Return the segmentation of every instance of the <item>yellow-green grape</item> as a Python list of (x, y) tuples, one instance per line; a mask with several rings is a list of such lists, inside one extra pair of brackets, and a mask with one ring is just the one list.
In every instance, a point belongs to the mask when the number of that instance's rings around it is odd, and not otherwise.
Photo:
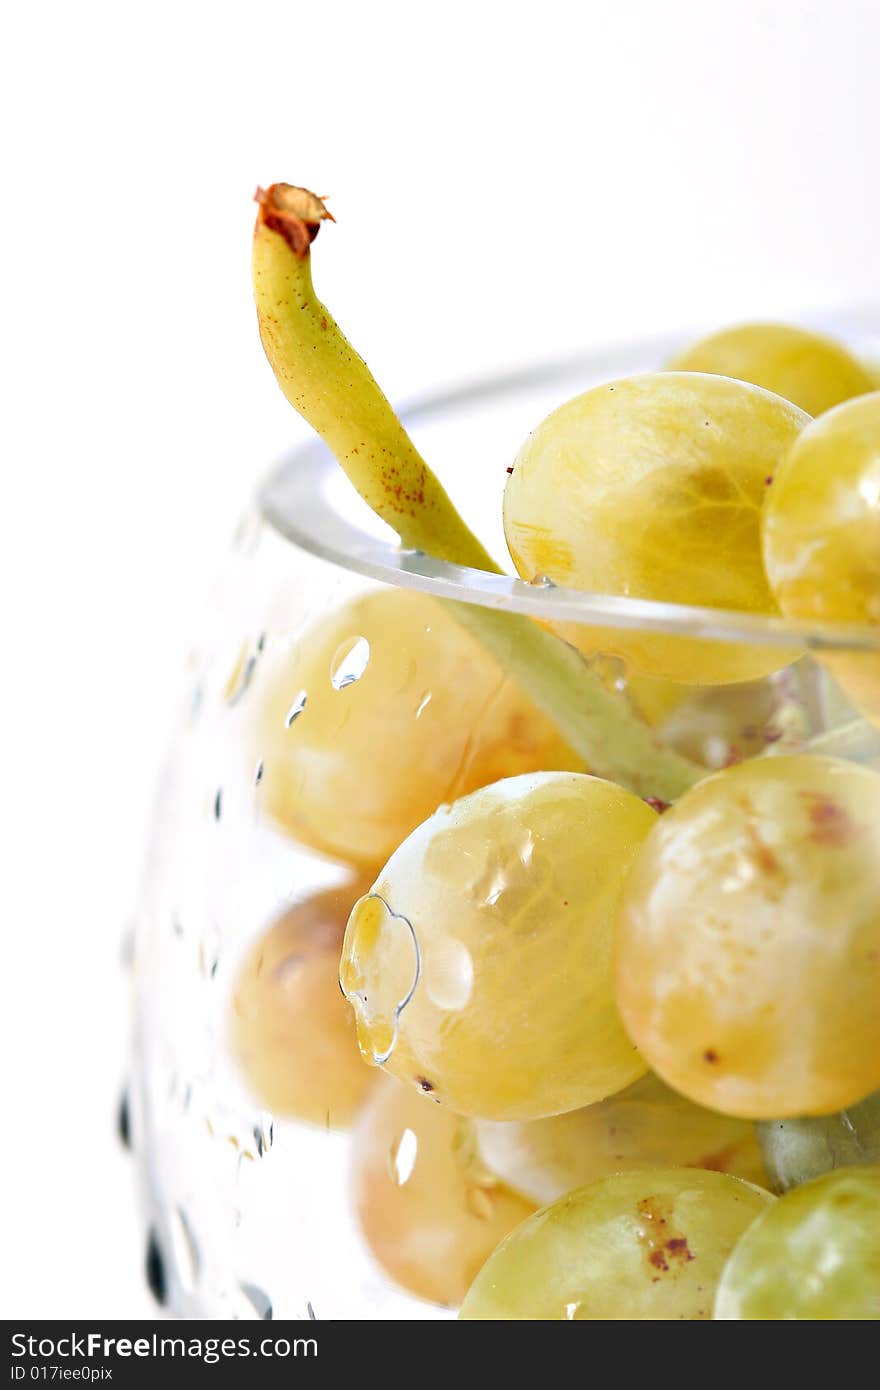
[(355, 906), (346, 931), (340, 975), (343, 990), (355, 1007), (359, 1041), (365, 1057), (412, 1083), (458, 1113), (500, 1119), (534, 1118), (576, 1108), (617, 1092), (647, 1070), (624, 1031), (614, 1000), (610, 939), (623, 879), (657, 815), (643, 800), (609, 782), (581, 774), (541, 773), (504, 780), (440, 809), (401, 845), (377, 878), (371, 893)]
[(861, 1165), (880, 1165), (880, 1090), (857, 1104), (834, 1114), (760, 1122), (757, 1128), (762, 1155), (773, 1191), (782, 1192), (837, 1168)]
[(802, 755), (757, 759), (706, 778), (661, 817), (638, 856), (623, 893), (616, 945), (618, 1002), (627, 1028), (648, 1062), (666, 1081), (699, 1103), (726, 1113), (756, 1118), (829, 1113), (856, 1102), (880, 1084), (880, 774), (856, 764), (823, 757)]
[(716, 374), (754, 384), (791, 401), (812, 416), (817, 416), (844, 401), (874, 389), (870, 370), (840, 344), (824, 335), (790, 325), (775, 323), (753, 323), (730, 327), (703, 338), (675, 357), (669, 364), (671, 370)]
[(718, 1320), (880, 1320), (880, 1168), (849, 1168), (830, 1173), (792, 1190), (759, 1216), (735, 1247), (717, 1288), (714, 1316)]
[(337, 1128), (346, 1127), (376, 1079), (358, 1051), (351, 1008), (339, 995), (338, 965), (345, 919), (361, 885), (355, 884), (317, 894), (287, 911), (257, 939), (241, 967), (232, 1000), (232, 1047), (250, 1087), (260, 1102), (275, 1113)]
[(665, 1085), (659, 1078), (649, 1073), (621, 1092), (591, 1106), (544, 1119), (524, 1122), (476, 1121), (478, 1148), (488, 1167), (513, 1188), (539, 1204), (551, 1203), (572, 1189), (619, 1171), (667, 1166), (706, 1169), (729, 1173), (759, 1185), (768, 1185), (753, 1123), (701, 1108)]
[(442, 803), (499, 778), (533, 769), (583, 766), (544, 717), (480, 644), (429, 597), (403, 590), (382, 590), (357, 598), (321, 620), (303, 639), (287, 660), (270, 674), (253, 731), (251, 753), (264, 764), (260, 791), (267, 811), (293, 838), (336, 858), (360, 866), (374, 866), (384, 861), (404, 838)]
[[(863, 624), (880, 639), (880, 391), (842, 405), (811, 424), (789, 450), (776, 473), (768, 497), (763, 520), (764, 559), (769, 580), (783, 613), (792, 619)], [(880, 722), (880, 650), (868, 653), (822, 653), (822, 658), (852, 698), (874, 722)]]
[(729, 1255), (746, 1228), (774, 1200), (767, 1192), (726, 1174), (692, 1169), (656, 1168), (613, 1175), (579, 1189), (525, 1221), (499, 1247), (483, 1267), (462, 1306), (460, 1318), (471, 1320), (710, 1320), (715, 1288)]
[[(778, 612), (762, 568), (759, 518), (770, 476), (809, 418), (795, 406), (757, 387), (724, 378), (690, 373), (656, 373), (616, 381), (590, 390), (553, 412), (529, 437), (518, 456), (505, 492), (504, 519), (507, 543), (520, 576), (531, 581), (543, 575), (559, 585), (597, 593), (761, 614)], [(784, 665), (793, 654), (769, 647), (567, 624), (563, 635), (584, 651), (603, 651), (622, 657), (633, 673), (699, 684), (719, 684), (755, 678)]]
[(507, 1188), (477, 1157), (471, 1123), (438, 1106), (409, 1087), (390, 1080), (378, 1086), (359, 1119), (352, 1136), (351, 1181), (354, 1208), (369, 1249), (386, 1273), (397, 1283), (418, 1296), (446, 1306), (458, 1306), (479, 1269), (503, 1237), (535, 1210), (533, 1205)]

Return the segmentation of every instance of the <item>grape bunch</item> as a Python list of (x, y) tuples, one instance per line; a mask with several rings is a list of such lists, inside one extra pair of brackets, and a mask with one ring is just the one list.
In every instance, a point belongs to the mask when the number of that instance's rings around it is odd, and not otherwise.
[[(262, 758), (267, 810), (283, 834), (332, 858), (350, 874), (344, 936), (337, 897), (298, 907), (274, 924), (244, 966), (236, 1002), (235, 1045), (250, 1084), (282, 1112), (320, 1122), (319, 1089), (338, 1123), (352, 1122), (351, 1204), (373, 1258), (396, 1284), (474, 1319), (880, 1318), (880, 770), (808, 745), (817, 709), (848, 702), (849, 718), (880, 722), (880, 399), (872, 371), (827, 337), (761, 323), (711, 336), (659, 371), (598, 385), (560, 406), (532, 432), (507, 472), (503, 528), (520, 578), (645, 603), (641, 626), (558, 623), (540, 683), (506, 670), (493, 622), (405, 590), (370, 592), (324, 618), (267, 677), (248, 755)], [(674, 747), (684, 760), (676, 796), (649, 795), (607, 774), (598, 702), (591, 758), (569, 739), (572, 704), (561, 696), (575, 647), (584, 688), (613, 691), (643, 748)], [(711, 633), (711, 614), (777, 620), (740, 641)], [(323, 431), (352, 477), (362, 476), (341, 416)], [(662, 620), (686, 605), (710, 615), (668, 632)], [(361, 667), (347, 689), (334, 677), (357, 648)], [(536, 626), (525, 618), (505, 629), (511, 649)], [(316, 1051), (304, 1055), (293, 1042), (294, 1013)], [(345, 996), (330, 999), (329, 959)], [(270, 355), (279, 353), (274, 321), (264, 330)]]

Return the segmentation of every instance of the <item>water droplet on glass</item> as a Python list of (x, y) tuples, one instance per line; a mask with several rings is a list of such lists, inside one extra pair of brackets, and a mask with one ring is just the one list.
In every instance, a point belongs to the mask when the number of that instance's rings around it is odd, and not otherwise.
[(221, 939), (219, 930), (215, 922), (207, 927), (199, 941), (198, 948), (198, 963), (200, 972), (206, 979), (214, 979), (218, 971)]
[(248, 1282), (242, 1282), (239, 1287), (253, 1308), (258, 1318), (264, 1320), (273, 1320), (273, 1309), (271, 1299), (260, 1287)]
[(273, 1117), (264, 1111), (260, 1117), (260, 1122), (253, 1127), (253, 1134), (256, 1151), (259, 1157), (264, 1156), (272, 1145), (274, 1138), (274, 1126)]
[(251, 651), (250, 644), (246, 639), (240, 647), (238, 654), (223, 689), (223, 698), (228, 707), (233, 707), (239, 702), (250, 686), (256, 668), (259, 649), (255, 652)]
[(259, 786), (263, 778), (264, 770), (264, 763), (262, 759), (258, 761), (255, 771), (255, 786)]
[(285, 727), (290, 728), (295, 721), (305, 710), (307, 703), (307, 692), (302, 689), (297, 693), (285, 719)]
[(131, 1123), (130, 1104), (128, 1091), (126, 1089), (122, 1095), (117, 1114), (117, 1133), (123, 1147), (130, 1150), (132, 1146)]
[(331, 668), (331, 683), (334, 689), (341, 691), (356, 683), (365, 673), (370, 657), (370, 644), (365, 637), (354, 637), (341, 644), (335, 654)]
[(148, 1235), (144, 1266), (147, 1285), (159, 1305), (163, 1307), (167, 1299), (167, 1279), (164, 1261), (155, 1230), (151, 1228)]
[(219, 822), (222, 814), (222, 789), (218, 788), (215, 795), (213, 808), (213, 812), (215, 821)]
[(428, 691), (422, 698), (417, 708), (415, 717), (418, 720), (431, 701), (432, 697), (432, 692)]
[(180, 1207), (173, 1209), (169, 1215), (169, 1230), (175, 1266), (181, 1285), (185, 1292), (190, 1293), (194, 1288), (198, 1278), (201, 1262), (199, 1249), (185, 1214)]
[(309, 1300), (307, 1303), (307, 1309), (309, 1320), (317, 1320), (315, 1312), (312, 1304)]
[(402, 1133), (392, 1144), (389, 1152), (388, 1163), (388, 1171), (392, 1182), (397, 1186), (404, 1186), (414, 1171), (418, 1150), (418, 1142), (417, 1137), (411, 1129), (407, 1128)]
[(557, 587), (554, 581), (548, 576), (541, 574), (533, 577), (530, 582), (533, 587), (552, 588)]

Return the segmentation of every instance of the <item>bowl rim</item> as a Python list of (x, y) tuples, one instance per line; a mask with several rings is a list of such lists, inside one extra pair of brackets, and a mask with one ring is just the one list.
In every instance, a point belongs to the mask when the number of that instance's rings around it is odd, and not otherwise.
[[(880, 652), (880, 626), (853, 623), (815, 622), (746, 612), (591, 592), (557, 586), (547, 578), (529, 582), (516, 577), (455, 565), (401, 545), (388, 526), (379, 535), (348, 517), (340, 504), (340, 480), (350, 487), (328, 448), (318, 439), (284, 455), (257, 492), (257, 506), (265, 523), (287, 541), (309, 555), (382, 584), (422, 591), (434, 597), (528, 615), (554, 625), (561, 623), (653, 632), (712, 641), (833, 652)], [(524, 389), (578, 380), (599, 372), (613, 376), (644, 369), (645, 360), (663, 361), (683, 344), (679, 335), (608, 348), (491, 376), (420, 397), (401, 410), (404, 421), (416, 422)], [(849, 326), (856, 332), (877, 328), (878, 315), (850, 316)]]

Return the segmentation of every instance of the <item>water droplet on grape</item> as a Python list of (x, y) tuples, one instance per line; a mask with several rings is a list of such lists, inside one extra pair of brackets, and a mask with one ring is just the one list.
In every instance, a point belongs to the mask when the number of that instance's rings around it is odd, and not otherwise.
[(391, 1056), (397, 1041), (400, 1015), (412, 998), (421, 976), (421, 957), (416, 933), (409, 919), (393, 910), (379, 894), (371, 893), (359, 899), (350, 916), (346, 937), (346, 948), (340, 967), (340, 982), (344, 993), (354, 1007), (359, 1043), (364, 1053), (368, 1052), (376, 1065), (384, 1065)]
[(389, 1152), (389, 1175), (393, 1183), (399, 1187), (405, 1185), (412, 1175), (416, 1162), (418, 1150), (417, 1135), (407, 1127), (393, 1143)]
[(307, 703), (307, 693), (303, 688), (297, 693), (285, 719), (285, 727), (290, 728), (295, 721), (305, 710)]
[(370, 644), (366, 638), (358, 636), (350, 639), (340, 645), (335, 654), (331, 668), (331, 685), (340, 692), (360, 680), (366, 670), (370, 657)]

